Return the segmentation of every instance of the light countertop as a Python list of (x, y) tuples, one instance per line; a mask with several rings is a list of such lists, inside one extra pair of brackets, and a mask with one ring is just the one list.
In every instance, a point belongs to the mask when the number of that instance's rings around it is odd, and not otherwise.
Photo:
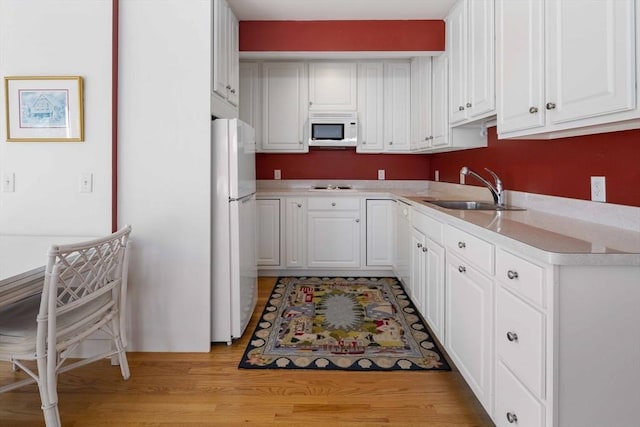
[[(477, 211), (445, 209), (429, 203), (425, 200), (491, 200), (488, 190), (482, 187), (421, 181), (331, 181), (333, 185), (352, 185), (355, 190), (311, 190), (311, 186), (317, 183), (330, 183), (327, 181), (258, 181), (258, 198), (279, 197), (379, 197), (398, 199), (410, 204), (416, 209), (454, 227), (462, 229), (501, 246), (508, 250), (512, 249), (547, 263), (558, 265), (640, 265), (640, 208), (537, 195), (506, 191), (507, 203), (527, 209), (522, 211)], [(616, 222), (628, 227), (617, 227)], [(593, 218), (602, 221), (594, 223)]]

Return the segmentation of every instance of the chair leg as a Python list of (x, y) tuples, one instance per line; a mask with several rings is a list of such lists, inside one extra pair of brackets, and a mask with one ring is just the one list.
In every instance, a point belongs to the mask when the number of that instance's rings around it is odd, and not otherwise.
[(120, 367), (122, 376), (125, 381), (130, 377), (130, 372), (126, 355), (126, 352), (121, 338), (120, 329), (119, 319), (115, 316), (112, 322), (114, 344), (117, 351), (118, 360)]
[(57, 401), (57, 393), (55, 389), (55, 382), (53, 383), (54, 389), (50, 388), (51, 384), (49, 378), (46, 358), (39, 358), (37, 361), (38, 377), (38, 385), (41, 401), (41, 407), (42, 409), (46, 427), (60, 427), (61, 423)]

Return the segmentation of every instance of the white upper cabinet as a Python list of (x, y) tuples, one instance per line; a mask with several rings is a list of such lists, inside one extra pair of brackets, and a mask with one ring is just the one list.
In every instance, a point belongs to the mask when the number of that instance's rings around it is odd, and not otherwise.
[(500, 137), (533, 137), (550, 138), (616, 130), (610, 123), (627, 121), (619, 129), (639, 127), (640, 113), (637, 108), (637, 62), (638, 36), (635, 28), (638, 16), (633, 0), (595, 0), (586, 2), (573, 0), (515, 1), (497, 0), (498, 132)]
[(239, 119), (250, 125), (255, 129), (256, 144), (260, 147), (262, 140), (261, 134), (262, 132), (262, 119), (261, 114), (262, 110), (261, 89), (261, 64), (256, 62), (241, 62), (239, 65), (239, 86), (240, 90), (239, 109)]
[(494, 0), (459, 0), (446, 18), (447, 38), (447, 49), (449, 57), (450, 86), (449, 95), (449, 122), (456, 125), (473, 121), (493, 115), (495, 111), (495, 39)]
[(357, 105), (357, 67), (356, 63), (346, 62), (313, 62), (309, 64), (309, 111), (356, 111)]
[(364, 62), (358, 64), (357, 96), (358, 100), (359, 134), (359, 140), (356, 152), (380, 152), (384, 150), (383, 135), (383, 62)]
[(448, 86), (448, 58), (445, 54), (432, 59), (432, 85), (431, 94), (432, 98), (431, 102), (432, 118), (432, 133), (431, 148), (447, 146), (449, 143), (449, 124), (447, 112), (448, 112), (448, 98), (447, 94)]
[(308, 116), (308, 93), (307, 70), (306, 64), (302, 62), (264, 62), (263, 67), (263, 112), (262, 151), (308, 152), (308, 145), (305, 141), (305, 126)]
[(410, 66), (408, 62), (385, 62), (384, 68), (384, 151), (392, 152), (401, 151), (409, 151), (410, 147)]
[(431, 80), (431, 67), (432, 61), (430, 57), (414, 57), (411, 61), (411, 151), (421, 151), (429, 148), (433, 139), (432, 129)]
[(237, 108), (239, 101), (239, 82), (238, 21), (225, 0), (214, 0), (213, 15), (213, 38), (212, 91), (212, 114), (219, 117), (237, 117)]

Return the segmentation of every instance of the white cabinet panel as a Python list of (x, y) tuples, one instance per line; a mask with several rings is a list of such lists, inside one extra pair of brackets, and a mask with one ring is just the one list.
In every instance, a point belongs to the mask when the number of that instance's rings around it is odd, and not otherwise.
[(388, 62), (384, 64), (384, 149), (389, 152), (398, 151), (408, 151), (410, 148), (410, 64), (407, 62)]
[(395, 252), (393, 268), (396, 276), (408, 287), (410, 280), (410, 260), (411, 238), (411, 224), (409, 219), (410, 205), (399, 200), (396, 203), (396, 216), (395, 239)]
[(347, 267), (360, 268), (360, 212), (351, 210), (338, 210), (334, 211), (308, 211), (308, 267), (334, 268)]
[[(237, 19), (225, 0), (214, 0), (213, 5), (213, 36), (214, 42), (212, 72), (212, 83), (213, 95), (219, 97), (215, 99), (217, 103), (223, 103), (223, 110), (225, 102), (232, 109), (238, 106), (239, 100), (239, 57), (238, 46), (239, 28)], [(214, 115), (221, 116), (215, 111), (213, 111)], [(212, 100), (212, 105), (215, 105)]]
[(306, 238), (307, 234), (306, 225), (306, 199), (302, 198), (285, 198), (285, 205), (285, 264), (287, 268), (301, 268), (306, 266), (305, 258)]
[(418, 151), (425, 150), (430, 146), (433, 139), (432, 132), (431, 67), (432, 61), (430, 57), (415, 57), (411, 61), (411, 151)]
[(305, 142), (304, 133), (305, 124), (308, 116), (308, 93), (306, 63), (298, 62), (264, 62), (263, 67), (263, 118), (262, 151), (297, 152), (308, 152), (308, 146)]
[(497, 427), (511, 427), (515, 425), (519, 427), (544, 427), (544, 416), (543, 407), (518, 380), (502, 363), (498, 362), (496, 372), (496, 404), (494, 418)]
[(395, 217), (395, 204), (393, 200), (377, 200), (369, 199), (366, 203), (366, 262), (367, 266), (383, 266), (387, 267), (391, 266), (393, 262), (394, 240), (393, 232)]
[(426, 285), (425, 281), (426, 267), (426, 258), (425, 254), (426, 246), (426, 237), (421, 232), (414, 228), (411, 228), (410, 263), (410, 279), (406, 290), (414, 304), (423, 315), (426, 311), (425, 302)]
[(274, 266), (280, 265), (280, 199), (260, 199), (256, 201), (257, 211), (257, 259), (258, 265), (265, 266), (265, 265)]
[(256, 145), (260, 148), (262, 139), (262, 118), (261, 114), (262, 110), (261, 75), (261, 64), (256, 62), (241, 62), (239, 65), (239, 86), (240, 90), (239, 107), (239, 118), (253, 127), (255, 131)]
[(309, 111), (355, 111), (357, 107), (357, 72), (356, 63), (344, 62), (313, 62), (309, 64)]
[(446, 320), (445, 343), (449, 354), (478, 399), (489, 413), (491, 413), (491, 395), (493, 356), (493, 335), (492, 317), (493, 309), (493, 289), (492, 282), (480, 273), (466, 261), (452, 254), (447, 253), (446, 270), (445, 274), (446, 280)]
[(426, 262), (425, 285), (425, 310), (423, 314), (432, 331), (441, 342), (444, 342), (445, 326), (445, 321), (444, 317), (445, 309), (445, 252), (444, 248), (429, 238), (426, 239)]
[(357, 92), (358, 103), (359, 123), (360, 127), (359, 132), (359, 141), (356, 152), (382, 152), (384, 148), (383, 137), (383, 62), (365, 62), (358, 64), (358, 94)]

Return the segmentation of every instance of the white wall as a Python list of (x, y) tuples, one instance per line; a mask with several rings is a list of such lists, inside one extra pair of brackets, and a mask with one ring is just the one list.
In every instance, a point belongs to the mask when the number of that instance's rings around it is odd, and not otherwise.
[[(93, 235), (105, 234), (111, 231), (111, 58), (112, 17), (110, 0), (0, 0), (0, 76), (77, 75), (84, 77), (85, 141), (80, 143), (42, 142), (38, 143), (6, 142), (4, 83), (0, 105), (0, 174), (15, 173), (15, 193), (0, 192), (0, 234)], [(93, 172), (93, 193), (79, 193), (80, 174), (84, 172)]]
[(210, 213), (211, 193), (210, 174), (211, 154), (210, 143), (211, 43), (211, 0), (120, 0), (119, 93), (119, 196), (118, 215), (120, 224), (130, 223), (133, 228), (133, 248), (130, 266), (130, 349), (142, 351), (210, 351)]

